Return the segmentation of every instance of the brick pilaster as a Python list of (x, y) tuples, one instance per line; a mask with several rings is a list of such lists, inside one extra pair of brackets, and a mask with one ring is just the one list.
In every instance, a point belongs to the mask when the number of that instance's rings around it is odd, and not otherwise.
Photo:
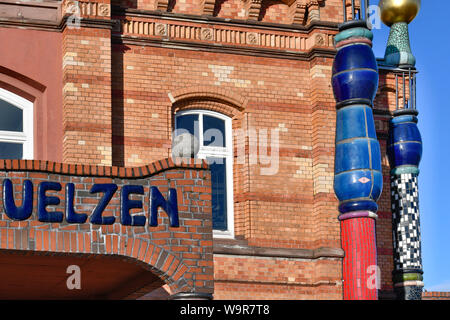
[(86, 2), (79, 1), (66, 16), (68, 17), (63, 34), (63, 115), (64, 122), (63, 137), (63, 161), (69, 163), (104, 165), (111, 165), (112, 160), (111, 97), (111, 40), (110, 5), (109, 0), (99, 0)]
[(314, 195), (313, 218), (316, 222), (315, 237), (318, 246), (339, 246), (339, 241), (340, 233), (339, 229), (337, 203), (333, 193), (334, 159), (335, 119), (334, 98), (330, 86), (330, 82), (332, 66), (332, 60), (325, 58), (316, 58), (311, 61), (310, 68), (312, 119), (312, 164), (314, 189), (313, 193)]

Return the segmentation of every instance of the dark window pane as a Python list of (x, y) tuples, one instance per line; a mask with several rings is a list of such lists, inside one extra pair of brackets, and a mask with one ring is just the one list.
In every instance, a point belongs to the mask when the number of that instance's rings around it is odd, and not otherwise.
[(227, 188), (226, 183), (226, 158), (216, 158), (208, 157), (207, 161), (210, 166), (211, 173), (212, 195), (212, 209), (213, 225), (213, 229), (218, 230), (227, 230), (227, 196), (226, 192)]
[(203, 115), (203, 134), (204, 146), (225, 147), (225, 121), (215, 117), (206, 115)]
[(13, 143), (0, 142), (0, 159), (22, 159), (23, 155), (23, 144)]
[(5, 101), (0, 100), (0, 130), (6, 131), (10, 131), (23, 132), (23, 110)]
[(196, 114), (194, 115), (185, 115), (177, 116), (176, 119), (176, 124), (177, 132), (174, 134), (177, 135), (181, 134), (185, 132), (184, 130), (187, 130), (190, 134), (195, 135), (198, 139), (199, 131), (199, 126), (198, 115)]

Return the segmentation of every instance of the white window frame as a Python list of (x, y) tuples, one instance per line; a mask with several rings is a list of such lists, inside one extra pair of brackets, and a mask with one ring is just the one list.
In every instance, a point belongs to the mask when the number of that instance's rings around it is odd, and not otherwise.
[[(234, 212), (233, 189), (233, 151), (232, 128), (232, 123), (231, 118), (220, 113), (207, 110), (196, 109), (192, 110), (188, 110), (175, 113), (175, 119), (179, 116), (186, 115), (199, 115), (199, 134), (198, 134), (200, 146), (199, 151), (196, 157), (200, 159), (206, 159), (206, 157), (217, 157), (226, 159), (226, 181), (227, 203), (227, 230), (213, 230), (213, 237), (220, 238), (234, 238)], [(203, 146), (203, 115), (209, 115), (225, 121), (225, 147), (217, 147)], [(177, 129), (176, 124), (176, 120), (175, 123), (175, 129)]]
[(23, 132), (4, 131), (0, 130), (0, 142), (21, 143), (23, 146), (23, 150), (22, 159), (28, 159), (30, 160), (34, 158), (34, 131), (33, 112), (34, 106), (32, 102), (21, 97), (13, 93), (2, 88), (0, 88), (0, 99), (5, 101), (17, 107), (23, 111)]

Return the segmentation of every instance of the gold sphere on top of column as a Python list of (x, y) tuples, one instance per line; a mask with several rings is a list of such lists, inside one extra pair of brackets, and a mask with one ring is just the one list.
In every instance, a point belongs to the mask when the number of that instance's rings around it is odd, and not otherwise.
[(381, 11), (381, 21), (388, 26), (398, 22), (403, 22), (410, 23), (416, 16), (420, 10), (421, 0), (380, 0), (379, 4)]

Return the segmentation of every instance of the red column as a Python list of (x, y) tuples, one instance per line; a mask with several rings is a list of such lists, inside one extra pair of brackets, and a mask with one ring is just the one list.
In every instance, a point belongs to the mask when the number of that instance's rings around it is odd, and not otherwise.
[(377, 300), (376, 276), (377, 268), (376, 236), (375, 229), (375, 219), (371, 217), (359, 217), (341, 220), (342, 247), (345, 252), (345, 256), (343, 260), (343, 275), (344, 283), (343, 287), (344, 293), (344, 300)]

